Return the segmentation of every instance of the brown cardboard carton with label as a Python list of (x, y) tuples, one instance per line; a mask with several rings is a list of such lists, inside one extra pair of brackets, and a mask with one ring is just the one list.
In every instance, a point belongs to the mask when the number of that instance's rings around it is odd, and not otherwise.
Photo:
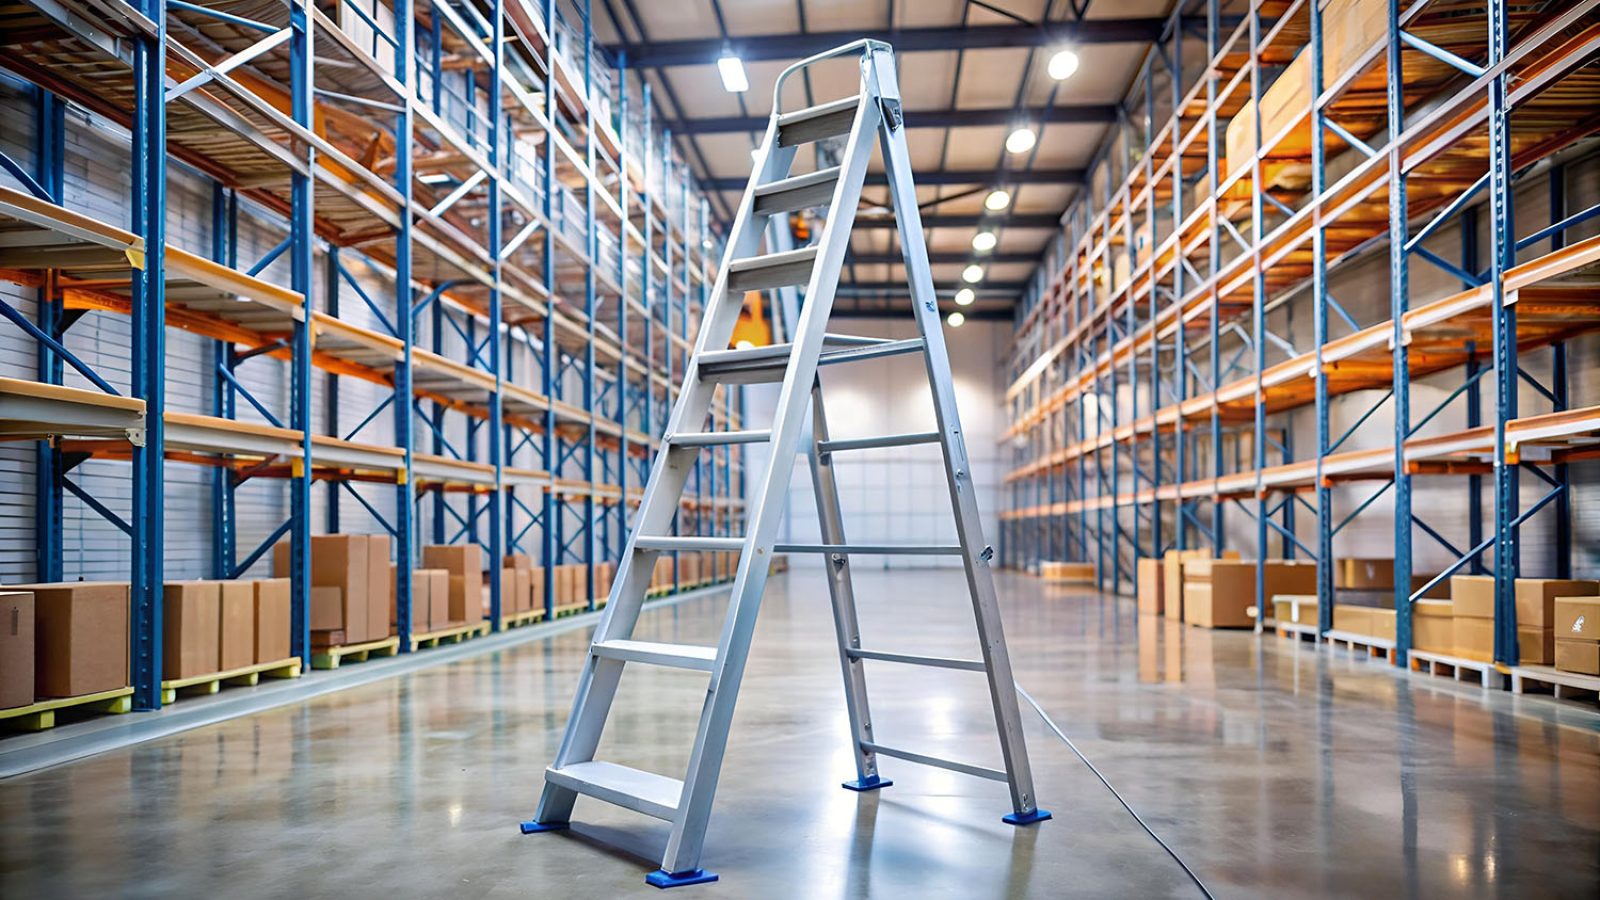
[(34, 597), (29, 591), (0, 590), (0, 710), (29, 705), (34, 702), (36, 678)]
[(291, 602), (292, 590), (290, 578), (274, 578), (254, 581), (254, 605), (255, 663), (275, 662), (290, 657)]
[(1515, 582), (1515, 595), (1518, 626), (1554, 627), (1554, 605), (1557, 597), (1600, 596), (1600, 581), (1518, 578)]
[(220, 670), (219, 635), (221, 624), (221, 584), (216, 581), (167, 582), (164, 588), (163, 633), (163, 679), (170, 680), (213, 674)]
[(1556, 640), (1600, 641), (1600, 597), (1559, 597), (1554, 599), (1554, 631)]
[(255, 584), (251, 581), (230, 580), (219, 582), (218, 671), (230, 671), (251, 666), (255, 661)]
[(125, 582), (79, 582), (10, 586), (10, 590), (31, 592), (34, 596), (35, 663), (35, 698), (42, 699), (69, 697), (126, 687), (129, 683), (129, 585)]

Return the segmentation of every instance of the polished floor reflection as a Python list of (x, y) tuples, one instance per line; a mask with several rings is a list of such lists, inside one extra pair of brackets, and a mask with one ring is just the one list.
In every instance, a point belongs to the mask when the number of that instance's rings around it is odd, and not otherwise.
[[(1399, 676), (1380, 662), (1279, 639), (1136, 620), (1132, 603), (1001, 577), (1008, 633), (1018, 680), (1218, 896), (1594, 896), (1600, 881), (1600, 717), (1595, 706), (1495, 693), (1424, 675)], [(572, 832), (522, 837), (514, 825), (529, 814), (560, 735), (587, 636), (580, 630), (0, 782), (0, 896), (350, 896), (577, 897), (651, 896), (641, 877), (657, 865), (665, 824), (583, 799)], [(772, 582), (746, 677), (703, 862), (723, 880), (681, 893), (725, 897), (1194, 897), (1198, 890), (1028, 708), (1023, 708), (1040, 800), (1057, 818), (1025, 830), (1003, 825), (1004, 786), (885, 759), (891, 789), (859, 796), (837, 787), (852, 772), (825, 584), (817, 571), (797, 570)], [(973, 673), (875, 664), (867, 671), (880, 741), (992, 765), (999, 759), (982, 681)], [(975, 652), (960, 580), (934, 573), (875, 573), (857, 576), (867, 646), (948, 656)], [(638, 667), (629, 668), (601, 756), (678, 776), (704, 689), (704, 676)], [(646, 613), (639, 639), (714, 643), (724, 603), (704, 599)]]

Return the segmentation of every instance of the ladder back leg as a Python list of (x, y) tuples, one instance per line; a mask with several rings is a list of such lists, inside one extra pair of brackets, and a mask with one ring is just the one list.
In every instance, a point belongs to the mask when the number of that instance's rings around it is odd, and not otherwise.
[[(876, 754), (866, 749), (874, 740), (862, 658), (849, 652), (862, 649), (848, 554), (832, 554), (824, 560), (844, 682), (846, 702), (857, 774), (856, 780), (842, 784), (844, 788), (860, 791), (872, 790), (888, 786), (892, 783), (881, 778), (877, 769)], [(823, 544), (842, 545), (847, 544), (832, 463), (832, 454), (820, 449), (829, 439), (820, 379), (814, 383), (812, 395), (813, 442), (808, 457), (818, 512)]]

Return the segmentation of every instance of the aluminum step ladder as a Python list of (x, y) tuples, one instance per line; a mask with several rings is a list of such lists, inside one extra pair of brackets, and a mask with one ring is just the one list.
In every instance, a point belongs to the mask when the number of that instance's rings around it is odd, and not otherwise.
[[(1051, 817), (1036, 801), (990, 567), (993, 551), (983, 540), (912, 180), (891, 46), (864, 39), (793, 64), (780, 75), (774, 93), (774, 110), (735, 220), (695, 348), (605, 610), (595, 632), (562, 743), (550, 767), (533, 820), (522, 824), (524, 834), (566, 828), (579, 793), (672, 822), (661, 868), (645, 877), (649, 884), (666, 887), (716, 880), (699, 866), (702, 848), (735, 704), (773, 553), (817, 553), (825, 555), (857, 770), (852, 790), (871, 790), (891, 784), (879, 776), (878, 757), (885, 756), (1005, 782), (1010, 790), (1009, 824), (1028, 825)], [(981, 659), (961, 660), (874, 651), (862, 647), (850, 577), (850, 557), (882, 554), (952, 555), (961, 557), (976, 619)], [(1005, 768), (987, 768), (887, 746), (875, 739), (862, 669), (866, 660), (976, 671), (986, 674)], [(846, 543), (833, 473), (833, 455), (859, 449), (940, 444), (959, 542), (946, 545), (867, 545)], [(882, 147), (920, 338), (896, 340), (835, 335), (825, 332), (875, 137)], [(710, 679), (683, 781), (594, 758), (622, 671), (627, 662), (706, 672)], [(844, 441), (829, 438), (817, 369), (901, 354), (921, 354), (931, 383), (938, 431)], [(676, 551), (736, 551), (740, 557), (720, 638), (715, 647), (637, 641), (632, 638), (657, 555)], [(669, 533), (688, 474), (703, 447), (758, 442), (771, 444), (770, 465), (752, 494), (743, 537), (676, 536)], [(802, 286), (807, 288), (789, 344), (727, 350), (745, 291)], [(778, 97), (788, 76), (825, 58), (860, 54), (860, 94), (795, 112), (782, 112)], [(775, 543), (807, 414), (812, 426), (810, 457), (823, 543), (788, 545)], [(769, 430), (707, 431), (713, 393), (720, 384), (782, 383)], [(813, 246), (760, 253), (769, 218), (804, 208), (827, 209), (826, 223)], [(849, 135), (839, 166), (790, 176), (798, 146), (838, 135)]]

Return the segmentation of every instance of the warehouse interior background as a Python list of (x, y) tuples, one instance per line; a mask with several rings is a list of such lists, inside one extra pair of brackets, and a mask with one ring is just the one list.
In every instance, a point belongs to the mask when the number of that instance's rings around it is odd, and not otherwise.
[[(760, 609), (703, 849), (716, 881), (681, 890), (807, 896), (1593, 894), (1600, 868), (1600, 0), (129, 0), (20, 0), (0, 8), (0, 776), (0, 888), (7, 894), (559, 890), (581, 897), (637, 892), (681, 827), (583, 797), (565, 834), (524, 834), (590, 673), (608, 606), (643, 601), (634, 638), (729, 653), (731, 611), (751, 583)], [(741, 565), (787, 395), (780, 383), (720, 383), (700, 431), (742, 433), (685, 458), (668, 425), (716, 303), (739, 306), (732, 337), (700, 352), (751, 353), (795, 339), (794, 309), (831, 302), (827, 333), (906, 343), (937, 322), (947, 354), (982, 543), (963, 554), (858, 553), (850, 562), (863, 646), (994, 664), (973, 626), (992, 578), (1043, 821), (1010, 826), (1005, 788), (969, 776), (1012, 752), (998, 696), (975, 673), (865, 660), (883, 743), (971, 763), (942, 769), (884, 753), (885, 791), (841, 791), (864, 752), (840, 679), (833, 555), (772, 549)], [(925, 256), (902, 245), (883, 147), (872, 149), (835, 287), (724, 288), (774, 120), (774, 84), (795, 62), (865, 38), (891, 45)], [(944, 450), (924, 444), (830, 455), (849, 545), (958, 544)], [(698, 762), (694, 712), (718, 691), (631, 660), (596, 756), (674, 777)], [(940, 431), (925, 361), (912, 354), (822, 367), (818, 375), (834, 440)], [(792, 116), (868, 93), (859, 52), (806, 65), (777, 94)], [(688, 472), (661, 551), (632, 549), (652, 472), (675, 451)], [(804, 446), (780, 505), (776, 545), (828, 544)], [(837, 212), (823, 204), (773, 216), (760, 253), (826, 244)], [(842, 165), (853, 131), (803, 145), (794, 172)], [(925, 271), (933, 310), (912, 302)]]

